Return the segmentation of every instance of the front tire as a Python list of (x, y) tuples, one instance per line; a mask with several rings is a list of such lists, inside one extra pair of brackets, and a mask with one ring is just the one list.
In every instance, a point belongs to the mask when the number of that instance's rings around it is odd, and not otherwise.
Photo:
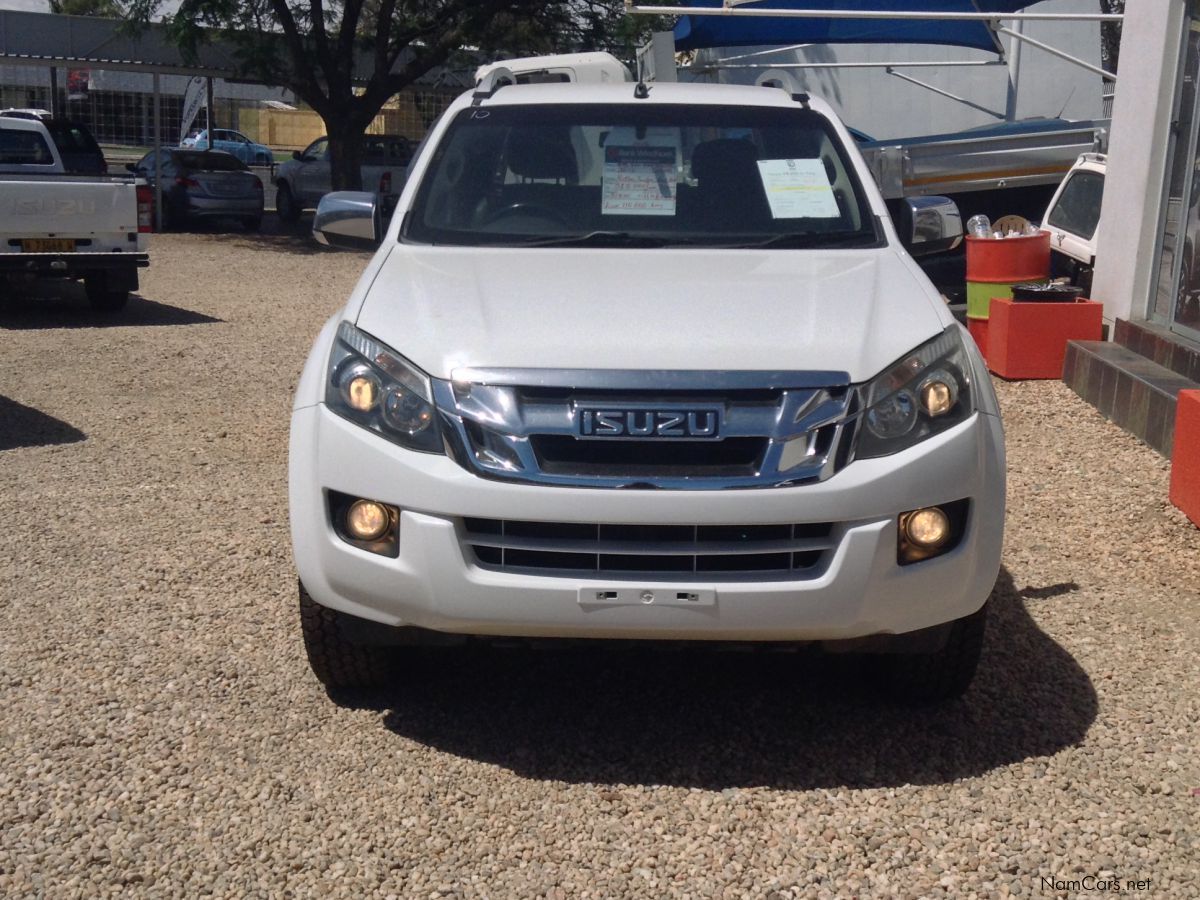
[(284, 181), (277, 185), (276, 210), (280, 219), (288, 223), (294, 223), (298, 221), (301, 214), (301, 210), (288, 186)]
[(882, 685), (895, 700), (909, 704), (922, 705), (946, 702), (962, 696), (969, 686), (976, 672), (982, 649), (988, 606), (987, 602), (978, 611), (952, 623), (944, 645), (937, 651), (916, 653), (900, 653), (877, 657), (879, 675)]
[(262, 222), (262, 216), (246, 217), (242, 221), (242, 226), (246, 232), (256, 232), (260, 230)]
[(338, 613), (315, 602), (300, 582), (299, 587), (299, 607), (301, 630), (310, 667), (319, 681), (328, 688), (367, 688), (379, 686), (387, 681), (390, 673), (389, 656), (384, 648), (354, 644), (343, 636)]

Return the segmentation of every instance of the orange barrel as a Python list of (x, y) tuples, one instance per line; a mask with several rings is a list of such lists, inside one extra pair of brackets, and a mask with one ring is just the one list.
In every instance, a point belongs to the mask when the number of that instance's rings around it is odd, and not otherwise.
[(1011, 297), (1013, 284), (1045, 281), (1050, 275), (1050, 232), (1042, 231), (1035, 235), (1000, 239), (966, 236), (967, 313), (969, 317), (985, 319), (989, 316), (990, 300), (994, 297)]
[(986, 361), (988, 356), (988, 340), (989, 318), (986, 316), (978, 317), (968, 314), (967, 319), (968, 330)]

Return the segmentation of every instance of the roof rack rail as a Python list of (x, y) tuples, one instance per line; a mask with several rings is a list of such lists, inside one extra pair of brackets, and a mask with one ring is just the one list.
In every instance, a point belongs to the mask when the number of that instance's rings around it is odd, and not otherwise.
[(498, 67), (488, 72), (477, 84), (473, 96), (473, 105), (478, 105), (483, 100), (491, 97), (501, 88), (507, 85), (515, 85), (517, 81), (515, 76), (510, 69), (503, 67)]

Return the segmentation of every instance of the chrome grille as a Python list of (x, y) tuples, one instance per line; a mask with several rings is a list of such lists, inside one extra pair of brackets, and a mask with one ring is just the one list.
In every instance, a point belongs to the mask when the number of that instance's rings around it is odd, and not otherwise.
[(809, 578), (821, 571), (826, 555), (835, 545), (834, 529), (831, 523), (748, 525), (656, 525), (561, 523), (471, 518), (463, 519), (463, 541), (481, 567), (502, 571), (537, 571), (577, 575), (592, 574), (608, 577), (645, 577), (646, 573), (675, 577), (684, 576), (706, 580), (773, 577), (783, 579)]
[[(455, 373), (453, 381), (433, 380), (434, 397), (443, 420), (451, 454), (464, 467), (484, 477), (553, 485), (622, 488), (705, 489), (768, 487), (822, 481), (844, 464), (851, 443), (856, 397), (845, 373), (811, 372), (633, 372), (622, 370), (471, 370)], [(634, 411), (640, 418), (645, 410), (714, 410), (719, 417), (719, 434), (714, 438), (669, 435), (598, 437), (581, 434), (580, 417), (599, 409)]]

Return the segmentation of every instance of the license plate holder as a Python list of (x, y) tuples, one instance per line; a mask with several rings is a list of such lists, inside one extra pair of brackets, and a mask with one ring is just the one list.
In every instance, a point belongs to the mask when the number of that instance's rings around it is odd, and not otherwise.
[(76, 245), (75, 239), (47, 238), (38, 238), (36, 239), (21, 239), (21, 247), (23, 252), (32, 253), (75, 253)]
[(717, 591), (710, 588), (684, 586), (668, 587), (626, 587), (601, 587), (579, 588), (578, 603), (582, 606), (598, 607), (609, 606), (663, 606), (695, 608), (716, 606)]

